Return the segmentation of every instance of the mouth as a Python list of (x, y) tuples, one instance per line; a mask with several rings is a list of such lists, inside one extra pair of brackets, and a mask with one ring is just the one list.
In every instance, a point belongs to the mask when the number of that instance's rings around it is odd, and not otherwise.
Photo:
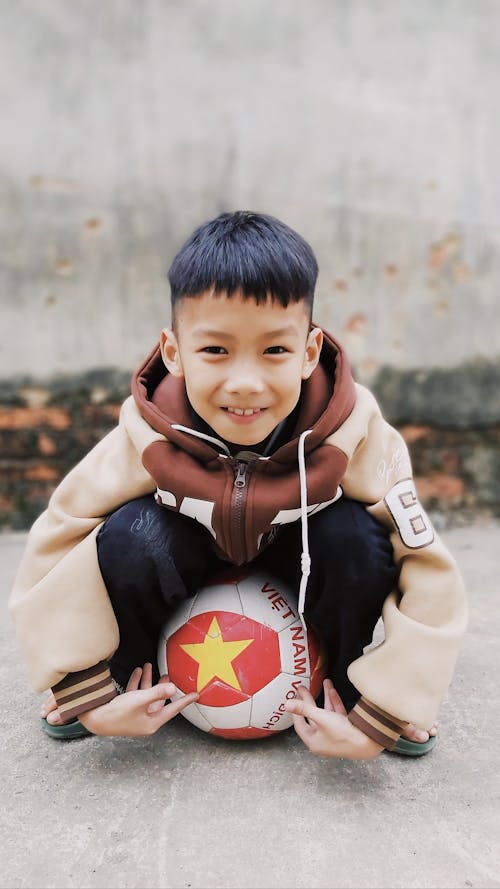
[(250, 408), (228, 407), (230, 406), (222, 408), (227, 412), (232, 415), (249, 417), (257, 415), (263, 412), (266, 408)]
[(228, 416), (233, 424), (237, 426), (253, 424), (252, 423), (256, 420), (262, 417), (267, 408), (263, 407), (259, 408), (243, 408), (226, 406), (222, 408)]

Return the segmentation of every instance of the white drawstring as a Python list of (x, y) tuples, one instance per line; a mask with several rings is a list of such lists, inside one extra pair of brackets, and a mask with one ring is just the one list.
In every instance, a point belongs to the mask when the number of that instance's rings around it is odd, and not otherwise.
[(308, 532), (307, 501), (307, 483), (305, 461), (305, 438), (313, 431), (310, 429), (301, 433), (298, 446), (298, 454), (300, 489), (301, 523), (302, 537), (301, 570), (302, 571), (299, 592), (298, 611), (301, 622), (305, 631), (306, 627), (303, 615), (308, 578), (310, 573), (311, 560), (309, 555)]
[(213, 444), (224, 450), (229, 457), (231, 452), (225, 443), (214, 437), (192, 428), (185, 426), (181, 424), (173, 423), (171, 428), (184, 432)]

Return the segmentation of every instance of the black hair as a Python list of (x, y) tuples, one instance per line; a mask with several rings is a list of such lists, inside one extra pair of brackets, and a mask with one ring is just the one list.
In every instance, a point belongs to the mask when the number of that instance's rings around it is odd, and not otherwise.
[(244, 298), (254, 298), (258, 304), (265, 302), (269, 296), (285, 307), (291, 302), (305, 301), (311, 315), (318, 270), (318, 264), (312, 248), (298, 233), (273, 216), (249, 211), (224, 212), (196, 228), (175, 256), (168, 273), (171, 290), (172, 314), (174, 318), (176, 304), (184, 297), (194, 297), (210, 289), (217, 293), (226, 293), (229, 297), (237, 291), (241, 292)]

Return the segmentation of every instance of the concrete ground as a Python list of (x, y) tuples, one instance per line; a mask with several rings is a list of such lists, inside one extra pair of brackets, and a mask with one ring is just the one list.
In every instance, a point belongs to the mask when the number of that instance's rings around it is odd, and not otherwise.
[[(39, 721), (40, 696), (29, 689), (6, 608), (2, 608), (1, 625), (4, 669), (1, 676), (4, 719), (0, 773), (3, 804), (1, 808), (2, 887), (160, 887), (294, 889), (328, 887), (500, 887), (500, 711), (498, 685), (500, 670), (499, 522), (485, 521), (441, 533), (463, 570), (470, 593), (471, 618), (455, 677), (441, 711), (440, 742), (426, 758), (411, 759), (385, 753), (371, 763), (313, 758), (291, 729), (272, 739), (249, 742), (227, 741), (205, 735), (180, 716), (149, 740), (91, 738), (70, 742), (55, 741), (41, 732)], [(5, 604), (25, 539), (23, 534), (0, 535), (1, 590)]]

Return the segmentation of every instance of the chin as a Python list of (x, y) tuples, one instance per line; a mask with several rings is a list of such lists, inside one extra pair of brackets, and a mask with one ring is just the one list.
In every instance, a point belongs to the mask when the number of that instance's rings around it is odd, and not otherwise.
[(233, 432), (232, 434), (226, 434), (222, 437), (231, 444), (248, 447), (256, 445), (264, 441), (269, 436), (270, 432), (265, 431), (264, 433), (244, 434), (237, 434)]

